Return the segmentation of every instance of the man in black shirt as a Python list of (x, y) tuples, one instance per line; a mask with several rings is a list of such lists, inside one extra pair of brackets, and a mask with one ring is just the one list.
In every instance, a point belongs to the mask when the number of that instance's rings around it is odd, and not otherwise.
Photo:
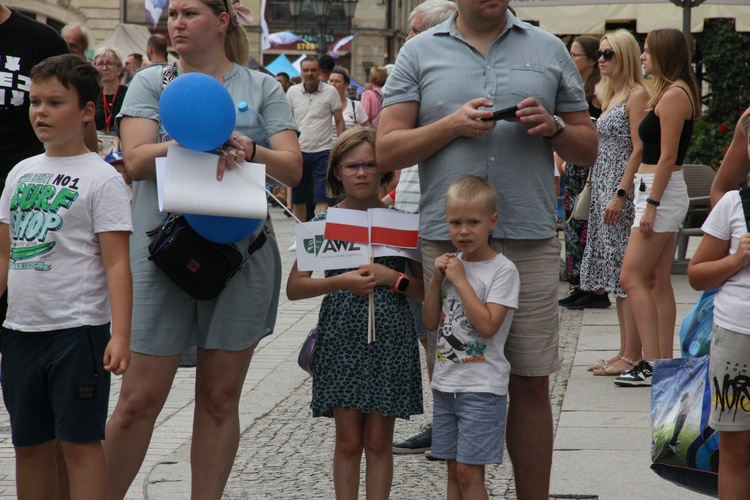
[(51, 56), (68, 53), (68, 47), (59, 34), (52, 28), (9, 9), (0, 4), (0, 191), (4, 187), (6, 175), (21, 160), (44, 152), (44, 147), (35, 135), (29, 119), (29, 90), (30, 80), (28, 76), (32, 67), (43, 60)]

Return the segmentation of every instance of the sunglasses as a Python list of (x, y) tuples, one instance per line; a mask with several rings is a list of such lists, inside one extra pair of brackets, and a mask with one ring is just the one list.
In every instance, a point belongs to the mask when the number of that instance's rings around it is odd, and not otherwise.
[(372, 162), (366, 162), (360, 163), (352, 162), (338, 165), (338, 167), (344, 175), (351, 176), (356, 175), (359, 171), (361, 167), (366, 174), (373, 174), (378, 173), (378, 168), (376, 163)]
[(607, 49), (603, 51), (599, 50), (595, 52), (596, 59), (598, 60), (598, 59), (603, 57), (605, 61), (609, 61), (610, 60), (614, 57), (615, 53), (613, 49)]

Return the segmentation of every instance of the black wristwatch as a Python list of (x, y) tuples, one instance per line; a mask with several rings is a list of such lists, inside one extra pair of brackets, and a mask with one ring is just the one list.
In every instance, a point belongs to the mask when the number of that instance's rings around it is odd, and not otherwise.
[(399, 276), (396, 281), (393, 287), (391, 287), (391, 292), (397, 293), (403, 293), (407, 290), (410, 281), (408, 276), (402, 273), (399, 273)]
[(616, 195), (620, 198), (625, 198), (627, 197), (627, 193), (625, 189), (621, 188), (618, 188), (616, 191)]

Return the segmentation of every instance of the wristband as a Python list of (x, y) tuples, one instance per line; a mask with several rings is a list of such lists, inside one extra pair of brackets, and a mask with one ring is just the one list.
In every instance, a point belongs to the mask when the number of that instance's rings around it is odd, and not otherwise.
[(254, 160), (257, 150), (257, 146), (255, 142), (253, 140), (253, 151), (251, 156), (249, 160), (247, 161), (251, 162)]
[(408, 276), (400, 272), (394, 285), (389, 289), (393, 293), (404, 293), (408, 287), (410, 281)]
[(652, 205), (656, 207), (659, 207), (660, 205), (660, 201), (657, 201), (650, 198), (646, 198), (646, 203)]

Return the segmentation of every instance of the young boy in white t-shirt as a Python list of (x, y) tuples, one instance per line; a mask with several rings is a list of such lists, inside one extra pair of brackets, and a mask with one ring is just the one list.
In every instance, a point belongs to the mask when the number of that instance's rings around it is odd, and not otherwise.
[[(750, 498), (750, 461), (750, 416), (745, 389), (750, 379), (750, 321), (750, 239), (741, 196), (737, 190), (726, 193), (713, 208), (702, 227), (704, 235), (688, 267), (690, 285), (697, 290), (705, 290), (721, 286), (714, 298), (714, 321), (710, 351), (710, 370), (712, 401), (709, 425), (719, 432), (719, 498)], [(744, 113), (738, 126), (750, 143), (750, 113)]]
[(122, 374), (129, 364), (132, 291), (128, 244), (132, 229), (129, 192), (119, 173), (84, 145), (84, 127), (93, 119), (96, 99), (101, 90), (98, 70), (85, 60), (69, 54), (46, 59), (31, 70), (29, 118), (36, 134), (47, 152), (22, 161), (8, 174), (0, 202), (0, 291), (8, 291), (8, 313), (2, 329), (2, 395), (9, 414), (16, 457), (16, 486), (18, 498), (54, 498), (57, 484), (55, 448), (59, 442), (67, 467), (71, 498), (106, 498), (108, 478), (103, 446), (110, 387), (110, 373)]
[(447, 191), (446, 215), (451, 241), (459, 252), (442, 255), (435, 259), (434, 272), (425, 296), (422, 321), (428, 330), (438, 330), (436, 361), (432, 379), (434, 399), (432, 446), (432, 457), (448, 461), (448, 498), (483, 499), (488, 497), (484, 481), (485, 464), (502, 464), (507, 396), (510, 366), (503, 352), (514, 310), (518, 307), (520, 280), (514, 263), (488, 246), (489, 237), (497, 222), (495, 190), (489, 182), (476, 176), (466, 176), (456, 180)]

